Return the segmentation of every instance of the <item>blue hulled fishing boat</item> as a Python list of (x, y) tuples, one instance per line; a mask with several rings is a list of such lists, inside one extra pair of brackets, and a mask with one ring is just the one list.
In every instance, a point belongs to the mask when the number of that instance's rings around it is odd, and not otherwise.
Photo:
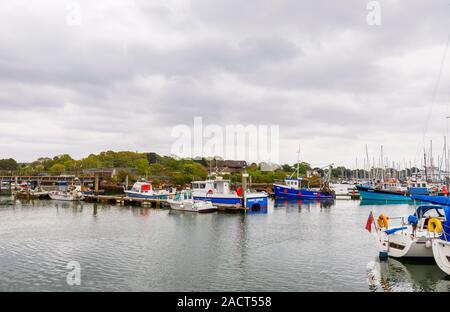
[[(273, 183), (274, 193), (276, 198), (293, 199), (301, 200), (304, 199), (332, 199), (336, 198), (336, 194), (329, 186), (329, 182), (331, 175), (332, 165), (327, 166), (323, 168), (329, 167), (328, 173), (325, 179), (323, 187), (319, 189), (312, 189), (302, 186), (302, 181), (304, 180), (300, 175), (300, 160), (300, 147), (298, 153), (298, 158), (296, 167), (296, 171), (289, 177), (284, 180), (284, 183)], [(293, 178), (294, 174), (296, 174), (296, 178)]]
[(301, 186), (302, 178), (286, 178), (284, 181), (285, 184), (274, 184), (274, 192), (276, 198), (297, 199), (316, 199), (335, 198), (336, 196), (334, 192), (328, 189), (323, 188), (320, 190), (315, 190), (306, 188)]
[(360, 195), (362, 200), (386, 201), (407, 202), (412, 200), (407, 191), (397, 190), (392, 190), (380, 188), (373, 187), (368, 185), (358, 185), (356, 187)]

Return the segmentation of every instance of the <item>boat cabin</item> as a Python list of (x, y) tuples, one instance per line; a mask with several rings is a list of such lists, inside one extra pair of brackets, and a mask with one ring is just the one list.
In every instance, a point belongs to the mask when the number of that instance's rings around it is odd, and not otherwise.
[(192, 191), (195, 192), (214, 193), (222, 194), (226, 194), (230, 193), (230, 180), (226, 180), (220, 179), (219, 178), (215, 180), (197, 181), (192, 182)]
[(415, 195), (427, 195), (429, 194), (428, 183), (425, 181), (411, 181), (409, 182), (408, 183), (408, 189), (410, 194)]
[(439, 219), (442, 223), (444, 227), (444, 232), (448, 232), (446, 231), (446, 226), (448, 228), (450, 220), (450, 208), (447, 206), (428, 205), (424, 206), (417, 207), (415, 214), (419, 220), (419, 224), (418, 225), (419, 229), (427, 229), (426, 218), (435, 218)]
[(285, 181), (285, 185), (293, 189), (300, 189), (301, 187), (301, 183), (302, 179), (292, 178), (286, 178)]
[(143, 193), (153, 192), (152, 184), (148, 182), (137, 181), (133, 186), (131, 190), (132, 192)]

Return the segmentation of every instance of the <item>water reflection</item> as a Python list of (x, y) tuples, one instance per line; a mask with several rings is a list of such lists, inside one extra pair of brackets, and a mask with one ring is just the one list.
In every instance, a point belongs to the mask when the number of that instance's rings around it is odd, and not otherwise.
[(415, 201), (412, 200), (408, 201), (399, 201), (381, 200), (376, 200), (362, 199), (360, 202), (360, 206), (364, 206), (381, 205), (404, 205), (406, 204), (411, 205), (415, 204)]
[(450, 291), (450, 279), (433, 263), (390, 260), (386, 262), (373, 261), (377, 251), (372, 237), (364, 229), (369, 210), (390, 215), (408, 215), (414, 207), (409, 205), (359, 206), (359, 202), (347, 200), (270, 200), (269, 214), (255, 212), (202, 214), (145, 207), (118, 206), (105, 204), (47, 201), (15, 201), (9, 197), (0, 197), (0, 264), (0, 290), (56, 291), (67, 290), (65, 280), (67, 259), (79, 260), (85, 269), (83, 284), (78, 290), (145, 291), (219, 291), (224, 289), (243, 291)]
[(282, 199), (275, 199), (274, 204), (274, 209), (286, 209), (287, 211), (291, 211), (296, 210), (301, 211), (305, 208), (308, 212), (312, 207), (326, 208), (330, 208), (336, 205), (335, 200), (331, 199), (319, 199), (315, 200), (311, 199), (302, 200)]
[(369, 263), (367, 269), (369, 289), (373, 291), (391, 292), (402, 291), (427, 292), (434, 291), (446, 292), (450, 291), (450, 278), (438, 268), (433, 260), (422, 260), (398, 259), (390, 258), (386, 261), (381, 261), (377, 260)]

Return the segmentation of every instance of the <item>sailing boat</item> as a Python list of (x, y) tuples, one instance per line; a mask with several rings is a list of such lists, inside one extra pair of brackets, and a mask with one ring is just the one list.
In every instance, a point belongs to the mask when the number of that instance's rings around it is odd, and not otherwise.
[[(315, 190), (303, 187), (302, 187), (301, 183), (303, 180), (299, 173), (299, 169), (300, 163), (299, 159), (300, 153), (300, 147), (298, 153), (297, 167), (295, 172), (289, 177), (284, 180), (284, 184), (273, 184), (275, 196), (277, 198), (294, 199), (298, 200), (305, 199), (325, 199), (336, 198), (335, 192), (331, 190), (329, 186), (329, 182), (332, 168), (330, 164), (326, 180), (323, 187), (319, 190)], [(296, 178), (293, 177), (296, 172)]]

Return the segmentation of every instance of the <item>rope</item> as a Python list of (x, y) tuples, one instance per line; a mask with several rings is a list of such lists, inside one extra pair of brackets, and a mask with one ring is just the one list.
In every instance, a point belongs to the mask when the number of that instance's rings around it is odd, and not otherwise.
[[(428, 131), (429, 121), (430, 121), (434, 105), (436, 100), (437, 94), (439, 87), (444, 65), (446, 60), (448, 49), (450, 42), (450, 34), (447, 38), (447, 40), (443, 55), (441, 61), (438, 75), (434, 89), (432, 94), (432, 98), (431, 105), (426, 118), (425, 125), (423, 131), (422, 144), (425, 148), (425, 140), (426, 134)], [(420, 162), (422, 152), (421, 149), (420, 144), (418, 144), (418, 151), (416, 155), (419, 155), (419, 160)], [(450, 93), (449, 95), (449, 100), (450, 98)]]

